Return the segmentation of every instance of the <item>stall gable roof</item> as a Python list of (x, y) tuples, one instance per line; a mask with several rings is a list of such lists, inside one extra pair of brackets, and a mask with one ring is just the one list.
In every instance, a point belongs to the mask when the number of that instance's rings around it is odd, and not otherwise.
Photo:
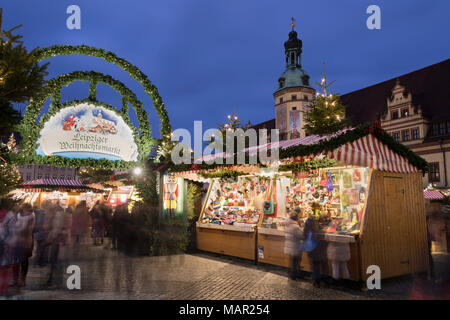
[(436, 190), (424, 190), (424, 198), (426, 199), (433, 200), (437, 200), (444, 199), (444, 195), (440, 192)]

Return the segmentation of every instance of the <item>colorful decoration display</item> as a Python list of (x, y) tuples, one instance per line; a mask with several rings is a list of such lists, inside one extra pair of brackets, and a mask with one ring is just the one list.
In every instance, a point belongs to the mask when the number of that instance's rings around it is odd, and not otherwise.
[(345, 234), (355, 234), (359, 233), (361, 220), (366, 196), (369, 168), (359, 168), (337, 169), (329, 168), (331, 169), (323, 169), (315, 175), (302, 175), (280, 176), (275, 179), (280, 194), (277, 198), (276, 205), (280, 208), (278, 216), (265, 215), (263, 220), (262, 227), (278, 229), (284, 229), (285, 221), (290, 215), (300, 212), (300, 221), (303, 222), (307, 217), (311, 217), (319, 221), (319, 225), (323, 232)]
[(219, 179), (212, 180), (212, 185), (209, 197), (203, 214), (201, 218), (201, 223), (211, 223), (221, 225), (248, 226), (253, 226), (257, 225), (263, 213), (263, 203), (266, 196), (268, 183), (257, 178), (252, 179), (244, 178), (238, 178), (238, 181), (232, 182), (224, 182)]

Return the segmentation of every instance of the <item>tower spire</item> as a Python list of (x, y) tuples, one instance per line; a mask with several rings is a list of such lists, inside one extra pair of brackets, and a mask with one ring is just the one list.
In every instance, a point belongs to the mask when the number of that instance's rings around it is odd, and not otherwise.
[(292, 28), (292, 31), (294, 31), (295, 23), (296, 21), (294, 17), (291, 17), (291, 24), (290, 24)]

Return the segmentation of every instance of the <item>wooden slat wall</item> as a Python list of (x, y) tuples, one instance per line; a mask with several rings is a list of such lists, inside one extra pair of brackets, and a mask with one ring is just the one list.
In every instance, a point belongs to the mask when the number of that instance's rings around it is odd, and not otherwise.
[(200, 250), (228, 255), (253, 260), (255, 260), (256, 250), (256, 231), (250, 232), (231, 231), (229, 230), (212, 229), (197, 227), (197, 248)]
[[(361, 279), (367, 279), (366, 270), (369, 265), (378, 265), (381, 270), (381, 278), (387, 278), (410, 273), (428, 271), (428, 259), (426, 233), (426, 220), (423, 194), (421, 173), (405, 174), (383, 172), (373, 170), (367, 207), (365, 229), (361, 237)], [(403, 219), (399, 220), (393, 219), (387, 215), (402, 214), (389, 209), (394, 205), (389, 203), (391, 197), (387, 196), (386, 189), (389, 185), (389, 181), (385, 181), (384, 175), (401, 179), (395, 180), (396, 185), (402, 185), (405, 191), (403, 199), (404, 203), (403, 210)], [(398, 221), (398, 225), (393, 225), (395, 232), (386, 232), (389, 221)], [(400, 260), (405, 260), (405, 256), (410, 264), (400, 264)], [(401, 252), (402, 258), (398, 257)]]
[(423, 192), (422, 173), (417, 173), (415, 174), (405, 175), (405, 187), (406, 207), (407, 211), (410, 215), (411, 219), (407, 219), (407, 233), (410, 252), (410, 268), (409, 272), (411, 273), (428, 271), (429, 267), (429, 261), (427, 239), (427, 234), (426, 213)]

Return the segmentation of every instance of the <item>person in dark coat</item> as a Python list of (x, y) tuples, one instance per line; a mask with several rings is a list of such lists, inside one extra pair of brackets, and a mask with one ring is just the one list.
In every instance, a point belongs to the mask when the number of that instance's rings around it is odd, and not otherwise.
[(10, 245), (12, 249), (12, 255), (13, 263), (12, 267), (13, 275), (13, 286), (17, 288), (25, 286), (26, 277), (28, 272), (29, 259), (32, 255), (34, 242), (33, 239), (33, 234), (35, 219), (33, 208), (30, 203), (24, 203), (21, 207), (16, 217), (11, 239), (10, 241)]
[(305, 222), (304, 232), (306, 238), (310, 232), (312, 235), (312, 239), (316, 244), (314, 249), (307, 253), (310, 259), (312, 264), (313, 274), (313, 284), (315, 287), (319, 287), (322, 279), (327, 287), (329, 283), (328, 276), (328, 271), (327, 242), (319, 236), (319, 232), (318, 223), (311, 215)]
[(40, 266), (45, 266), (48, 262), (48, 247), (46, 244), (47, 233), (44, 227), (45, 225), (45, 219), (46, 211), (52, 203), (48, 201), (44, 201), (41, 208), (36, 207), (34, 208), (35, 216), (34, 239), (36, 242), (36, 251), (35, 255), (34, 264)]

